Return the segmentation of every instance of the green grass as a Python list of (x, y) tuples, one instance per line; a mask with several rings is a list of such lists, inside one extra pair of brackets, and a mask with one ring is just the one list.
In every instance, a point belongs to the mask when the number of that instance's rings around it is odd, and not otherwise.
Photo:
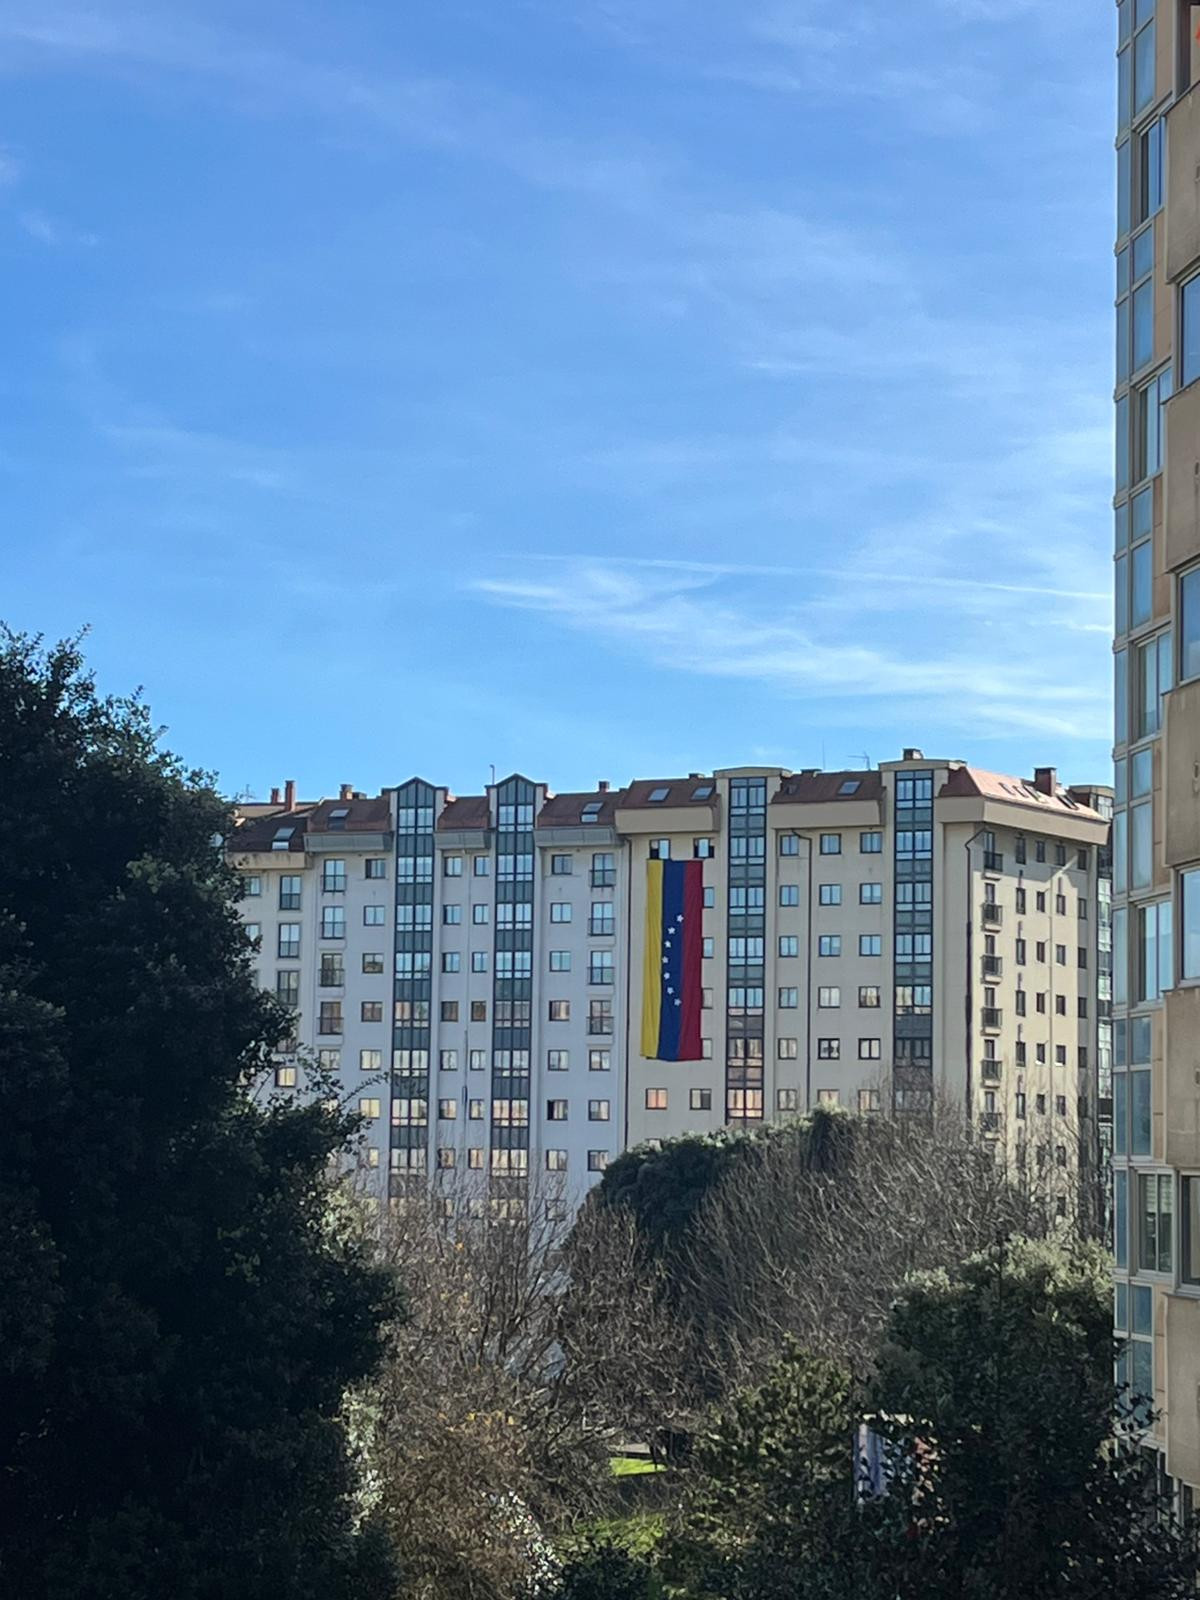
[(662, 1466), (642, 1458), (625, 1456), (618, 1456), (610, 1458), (610, 1470), (613, 1477), (634, 1476), (657, 1473), (664, 1470)]

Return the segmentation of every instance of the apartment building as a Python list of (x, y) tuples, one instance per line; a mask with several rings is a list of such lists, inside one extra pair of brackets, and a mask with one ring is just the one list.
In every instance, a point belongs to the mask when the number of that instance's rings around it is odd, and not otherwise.
[(1200, 522), (1197, 497), (1200, 463), (1200, 130), (1200, 8), (1183, 0), (1119, 0), (1118, 25), (1115, 455), (1115, 803), (1113, 837), (1113, 1243), (1117, 1275), (1114, 1319), (1126, 1346), (1122, 1367), (1136, 1389), (1155, 1396), (1157, 1441), (1184, 1503), (1193, 1506), (1200, 1477), (1200, 953)]
[[(345, 786), (336, 800), (298, 803), (293, 792), (245, 810), (229, 851), (246, 884), (243, 905), (262, 981), (297, 1011), (300, 1040), (367, 1119), (362, 1160), (397, 1195), (432, 1178), (448, 1188), (475, 1173), (499, 1200), (522, 1197), (530, 1173), (553, 1173), (570, 1205), (623, 1147), (650, 1139), (797, 1114), (821, 1103), (868, 1111), (889, 1103), (920, 1108), (936, 1093), (961, 1104), (1004, 1158), (1061, 1176), (1062, 1195), (1094, 1166), (1104, 1105), (1097, 1094), (1107, 961), (1104, 885), (1108, 826), (1096, 792), (1063, 789), (1051, 768), (1019, 781), (911, 751), (873, 771), (834, 773), (739, 768), (560, 795), (518, 774), (465, 798), (418, 778), (370, 799)], [(695, 963), (691, 1044), (665, 1053), (644, 1037), (649, 988), (671, 959), (673, 923), (663, 928), (652, 897), (670, 863), (693, 863)], [(286, 1055), (276, 1069), (280, 1088), (296, 1087), (302, 1064)]]

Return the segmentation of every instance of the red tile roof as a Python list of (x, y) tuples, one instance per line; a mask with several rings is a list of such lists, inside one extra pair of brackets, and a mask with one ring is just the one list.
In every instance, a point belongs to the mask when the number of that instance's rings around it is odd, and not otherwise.
[(1053, 812), (1103, 820), (1099, 813), (1071, 798), (1065, 786), (1057, 785), (1053, 796), (1035, 787), (1032, 780), (1004, 775), (965, 765), (952, 770), (940, 791), (939, 797), (981, 797)]
[(449, 799), (437, 821), (437, 830), (442, 831), (488, 829), (491, 825), (488, 797), (484, 795), (456, 797)]
[(536, 819), (536, 827), (567, 827), (580, 825), (584, 808), (588, 804), (598, 805), (600, 809), (595, 815), (593, 823), (603, 825), (612, 823), (615, 810), (622, 797), (622, 791), (595, 791), (548, 795)]
[[(772, 802), (821, 803), (838, 800), (879, 800), (883, 792), (881, 773), (873, 769), (840, 772), (802, 771), (784, 779)], [(851, 784), (857, 785), (851, 792), (840, 792)]]
[(290, 827), (294, 830), (287, 848), (292, 851), (302, 851), (307, 828), (314, 806), (310, 804), (288, 812), (281, 807), (243, 820), (230, 837), (228, 847), (237, 853), (271, 851), (278, 829)]
[[(636, 780), (617, 795), (618, 809), (650, 809), (681, 806), (693, 804), (709, 806), (713, 803), (716, 793), (715, 779), (701, 775), (684, 778)], [(650, 794), (658, 790), (667, 790), (662, 800), (650, 801)], [(696, 791), (707, 789), (708, 793), (697, 795)]]
[[(388, 797), (382, 796), (372, 798), (330, 799), (319, 802), (312, 811), (308, 826), (310, 832), (378, 832), (389, 831), (391, 827), (391, 809)], [(339, 811), (346, 812), (340, 828), (332, 825), (333, 814)]]

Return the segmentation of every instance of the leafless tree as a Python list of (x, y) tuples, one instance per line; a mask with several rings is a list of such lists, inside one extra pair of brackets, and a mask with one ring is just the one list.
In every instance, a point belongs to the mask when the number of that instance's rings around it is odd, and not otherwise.
[(531, 1185), (523, 1203), (495, 1207), (483, 1189), (472, 1196), (459, 1185), (452, 1212), (437, 1194), (406, 1199), (383, 1224), (383, 1247), (403, 1284), (407, 1316), (393, 1329), (383, 1379), (361, 1407), (374, 1511), (385, 1520), (402, 1558), (405, 1600), (507, 1600), (523, 1594), (546, 1554), (545, 1537), (602, 1508), (609, 1490), (608, 1456), (627, 1428), (636, 1427), (674, 1380), (651, 1278), (639, 1275), (637, 1236), (628, 1218), (587, 1213), (572, 1235), (560, 1194), (545, 1180)]
[(1018, 1232), (1036, 1237), (1071, 1220), (1060, 1213), (1053, 1172), (1011, 1168), (969, 1130), (957, 1110), (938, 1105), (927, 1115), (821, 1115), (793, 1136), (762, 1141), (753, 1158), (736, 1164), (703, 1206), (685, 1254), (684, 1276), (689, 1317), (687, 1344), (712, 1393), (761, 1376), (787, 1335), (856, 1371), (865, 1372), (896, 1292), (910, 1271), (956, 1264), (977, 1249)]

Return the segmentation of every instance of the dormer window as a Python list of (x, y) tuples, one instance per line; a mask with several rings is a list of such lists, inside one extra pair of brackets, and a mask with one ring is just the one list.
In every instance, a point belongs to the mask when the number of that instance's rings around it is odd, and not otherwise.
[(647, 799), (649, 804), (656, 804), (663, 803), (668, 797), (670, 791), (668, 786), (661, 786), (653, 788), (649, 793)]

